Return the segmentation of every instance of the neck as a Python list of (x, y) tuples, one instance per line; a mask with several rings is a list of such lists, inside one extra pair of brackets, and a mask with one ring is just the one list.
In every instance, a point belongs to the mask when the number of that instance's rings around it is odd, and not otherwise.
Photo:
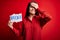
[(34, 16), (35, 15), (31, 15), (27, 17), (32, 21), (32, 19)]

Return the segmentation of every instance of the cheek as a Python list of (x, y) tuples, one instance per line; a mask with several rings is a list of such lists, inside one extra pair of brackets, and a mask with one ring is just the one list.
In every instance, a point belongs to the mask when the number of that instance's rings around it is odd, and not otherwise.
[(31, 9), (33, 8), (29, 8), (29, 11), (33, 10)]
[(29, 8), (30, 13), (31, 12), (35, 12), (35, 9), (33, 8)]

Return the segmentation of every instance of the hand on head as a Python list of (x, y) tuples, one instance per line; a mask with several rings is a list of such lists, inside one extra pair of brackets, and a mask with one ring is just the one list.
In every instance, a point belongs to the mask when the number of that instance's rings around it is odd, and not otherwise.
[(32, 1), (31, 6), (34, 7), (36, 9), (38, 9), (38, 4), (33, 2)]

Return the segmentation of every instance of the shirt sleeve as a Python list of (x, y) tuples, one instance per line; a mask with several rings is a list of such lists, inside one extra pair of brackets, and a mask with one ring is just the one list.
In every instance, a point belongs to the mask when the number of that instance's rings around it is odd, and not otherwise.
[(41, 28), (47, 23), (51, 20), (50, 16), (49, 16), (45, 14), (43, 13), (45, 12), (41, 12), (38, 8), (37, 10), (39, 14), (38, 16), (38, 20), (40, 23)]
[(40, 21), (40, 26), (42, 27), (51, 20), (49, 17), (46, 17), (42, 18), (41, 16)]
[(13, 28), (13, 32), (19, 37), (20, 36), (22, 36), (23, 26), (23, 22), (20, 22), (19, 27), (19, 29)]

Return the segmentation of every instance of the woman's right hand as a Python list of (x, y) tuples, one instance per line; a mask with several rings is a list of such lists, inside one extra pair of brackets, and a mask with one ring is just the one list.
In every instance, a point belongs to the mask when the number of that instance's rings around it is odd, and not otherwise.
[(8, 25), (12, 30), (13, 28), (13, 21), (12, 23), (9, 19), (8, 24)]

